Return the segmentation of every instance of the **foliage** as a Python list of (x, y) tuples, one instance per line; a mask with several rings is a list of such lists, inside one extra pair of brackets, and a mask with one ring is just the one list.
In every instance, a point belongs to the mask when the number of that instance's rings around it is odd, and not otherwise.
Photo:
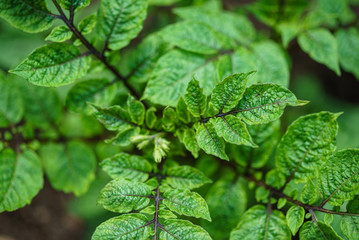
[[(75, 19), (84, 7), (91, 5), (89, 0), (53, 0), (50, 8), (44, 0), (0, 1), (0, 15), (14, 27), (30, 33), (47, 31), (46, 44), (36, 49), (8, 74), (0, 72), (0, 128), (1, 134), (0, 157), (0, 212), (13, 211), (30, 203), (43, 186), (44, 173), (54, 189), (79, 196), (85, 194), (96, 177), (97, 164), (112, 178), (100, 192), (97, 203), (107, 210), (119, 215), (100, 224), (93, 233), (92, 239), (213, 239), (291, 239), (296, 236), (300, 239), (357, 239), (359, 234), (359, 149), (351, 148), (336, 151), (337, 119), (342, 113), (323, 111), (302, 116), (290, 124), (284, 135), (280, 137), (280, 119), (287, 106), (296, 107), (306, 105), (309, 101), (299, 100), (289, 88), (291, 62), (286, 50), (296, 37), (301, 49), (313, 59), (339, 75), (345, 70), (359, 79), (359, 36), (355, 15), (348, 1), (320, 0), (316, 1), (294, 0), (281, 1), (259, 0), (245, 6), (243, 11), (225, 11), (220, 1), (126, 0), (101, 0), (97, 10), (80, 19)], [(173, 13), (178, 20), (163, 27), (147, 30), (145, 22), (147, 15), (160, 10), (156, 6), (174, 5)], [(271, 34), (255, 29), (248, 17), (249, 13), (271, 29)], [(337, 215), (342, 216), (339, 229), (332, 223)], [(247, 203), (254, 195), (257, 203), (248, 208)], [(52, 28), (54, 21), (64, 24)], [(101, 148), (102, 140), (106, 143), (106, 151)], [(16, 77), (25, 78), (31, 85)], [(71, 85), (70, 89), (62, 86)]]

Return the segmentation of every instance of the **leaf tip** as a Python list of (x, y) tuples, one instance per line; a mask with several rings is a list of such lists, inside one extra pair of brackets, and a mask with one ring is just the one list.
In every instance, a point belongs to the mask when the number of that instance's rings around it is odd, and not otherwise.
[(296, 106), (303, 106), (308, 104), (309, 103), (311, 102), (307, 100), (297, 100), (296, 102)]

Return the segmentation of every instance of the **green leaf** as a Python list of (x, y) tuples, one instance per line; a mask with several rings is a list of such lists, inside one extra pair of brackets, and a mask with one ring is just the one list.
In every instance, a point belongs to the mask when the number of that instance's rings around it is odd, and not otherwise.
[(202, 116), (206, 111), (207, 104), (206, 97), (203, 93), (203, 89), (200, 86), (199, 82), (194, 78), (188, 83), (187, 89), (187, 93), (184, 96), (184, 100), (186, 104), (189, 111), (193, 116), (198, 117)]
[(13, 211), (30, 203), (33, 198), (43, 186), (43, 176), (41, 162), (35, 153), (29, 150), (24, 151), (18, 155), (11, 149), (8, 148), (0, 151), (0, 173), (1, 171), (0, 180), (0, 212), (9, 211)]
[(74, 11), (77, 10), (78, 10), (87, 6), (90, 4), (91, 0), (58, 0), (59, 4), (64, 8), (67, 10), (73, 9)]
[(319, 183), (324, 202), (324, 203), (328, 202), (334, 206), (341, 206), (344, 202), (348, 200), (352, 200), (355, 196), (359, 194), (359, 149), (345, 149), (334, 154), (330, 157), (320, 170), (319, 175)]
[(232, 64), (234, 73), (240, 73), (254, 71), (254, 70), (258, 72), (249, 80), (248, 85), (256, 83), (271, 83), (278, 84), (287, 88), (289, 84), (289, 66), (284, 52), (279, 45), (272, 41), (268, 40), (251, 44), (250, 48), (240, 47), (232, 54)]
[[(158, 217), (160, 218), (169, 219), (173, 219), (177, 218), (177, 216), (169, 210), (168, 210), (162, 205), (160, 205), (158, 212)], [(144, 213), (153, 215), (156, 212), (155, 207), (153, 204), (152, 206), (148, 206), (148, 207), (140, 211), (140, 213)]]
[(214, 125), (211, 120), (209, 122), (201, 124), (198, 129), (196, 133), (196, 137), (199, 145), (201, 149), (203, 149), (207, 154), (211, 154), (216, 156), (222, 159), (229, 161), (228, 157), (225, 152), (225, 145), (223, 139), (218, 136), (215, 129)]
[(91, 240), (126, 240), (130, 239), (143, 240), (147, 240), (151, 236), (152, 230), (145, 224), (149, 221), (146, 216), (142, 214), (125, 214), (118, 217), (111, 218), (97, 227), (93, 235), (92, 236)]
[(229, 41), (221, 35), (215, 32), (210, 26), (200, 23), (192, 21), (184, 21), (169, 25), (165, 28), (161, 30), (161, 35), (164, 40), (175, 45), (184, 50), (196, 53), (205, 54), (214, 54), (218, 52), (223, 50), (227, 50), (231, 47)]
[(257, 145), (253, 142), (251, 137), (247, 129), (246, 124), (241, 121), (241, 119), (235, 116), (231, 115), (216, 118), (215, 125), (215, 129), (219, 137), (223, 137), (225, 141), (234, 144), (241, 145), (245, 145), (253, 147), (257, 147)]
[(339, 14), (343, 11), (347, 4), (345, 0), (319, 0), (319, 5), (321, 9), (330, 14), (335, 14), (335, 15)]
[(338, 124), (336, 120), (339, 115), (327, 112), (319, 112), (321, 113), (312, 114), (300, 117), (289, 126), (286, 133), (282, 138), (277, 148), (275, 157), (276, 165), (285, 175), (287, 177), (291, 176), (297, 181), (306, 181), (309, 177), (317, 176), (317, 170), (326, 159), (326, 158), (332, 154), (335, 149), (335, 139), (338, 129)]
[(223, 112), (227, 112), (233, 109), (237, 105), (239, 101), (242, 97), (245, 91), (246, 84), (249, 76), (253, 74), (253, 72), (248, 73), (236, 74), (227, 77), (214, 88), (212, 93), (211, 100), (212, 105), (221, 113)]
[(155, 115), (156, 109), (153, 107), (149, 108), (146, 112), (145, 118), (145, 122), (147, 127), (152, 128), (155, 126), (157, 119), (156, 113)]
[(95, 179), (96, 161), (96, 157), (91, 148), (83, 143), (75, 141), (72, 141), (65, 145), (51, 143), (41, 146), (40, 150), (40, 154), (46, 174), (52, 186), (57, 190), (61, 190), (66, 193), (73, 192), (77, 197), (85, 193), (86, 193), (91, 183)]
[(247, 124), (264, 124), (275, 120), (281, 117), (283, 113), (284, 109), (287, 105), (292, 106), (297, 106), (301, 104), (296, 98), (292, 92), (285, 88), (275, 84), (256, 84), (246, 89), (246, 90), (241, 100), (238, 104), (233, 112), (238, 114)]
[(357, 29), (353, 28), (348, 28), (350, 29), (340, 29), (336, 32), (335, 36), (338, 44), (339, 60), (340, 64), (346, 72), (347, 71), (352, 73), (357, 77), (355, 78), (359, 79), (359, 68), (357, 67), (359, 63), (359, 33)]
[(179, 214), (187, 216), (192, 216), (198, 218), (202, 218), (211, 221), (211, 219), (208, 208), (207, 204), (203, 198), (197, 193), (184, 189), (178, 190), (170, 190), (165, 192), (164, 195), (163, 204), (171, 210)]
[(211, 92), (217, 80), (217, 74), (214, 63), (216, 58), (214, 58), (207, 60), (202, 56), (182, 51), (176, 49), (168, 52), (159, 59), (154, 69), (144, 92), (143, 99), (147, 99), (155, 103), (165, 106), (176, 106), (178, 99), (186, 93), (186, 88), (188, 83), (192, 78), (193, 74), (195, 74), (195, 78), (199, 80), (200, 84), (204, 89), (204, 94), (207, 95)]
[(93, 80), (83, 81), (78, 83), (72, 87), (67, 96), (66, 101), (66, 106), (71, 110), (77, 112), (83, 112), (89, 114), (92, 112), (92, 108), (87, 104), (88, 102), (103, 106), (109, 105), (116, 95), (116, 90), (117, 90), (116, 86), (109, 81), (105, 79), (91, 79)]
[(106, 140), (105, 139), (105, 143), (109, 143), (120, 146), (125, 147), (131, 144), (131, 141), (132, 137), (137, 136), (139, 131), (138, 132), (138, 128), (131, 128), (120, 132), (113, 138)]
[(185, 129), (183, 138), (183, 142), (187, 150), (189, 150), (195, 158), (198, 158), (199, 154), (198, 151), (199, 153), (200, 148), (197, 142), (196, 138), (196, 134), (194, 130), (192, 129)]
[(202, 228), (186, 220), (172, 220), (172, 219), (164, 222), (164, 228), (168, 231), (161, 231), (159, 238), (159, 240), (174, 240), (178, 239), (185, 240), (191, 240), (195, 239), (206, 240), (212, 240), (212, 239), (208, 233)]
[(127, 45), (134, 38), (138, 35), (142, 28), (143, 22), (146, 17), (147, 4), (147, 0), (139, 0), (135, 1), (129, 0), (102, 0), (98, 11), (97, 26), (97, 31), (99, 38), (107, 43), (109, 48), (113, 50), (117, 50), (122, 48)]
[(147, 180), (151, 171), (152, 171), (152, 167), (150, 163), (145, 159), (139, 156), (126, 154), (127, 153), (119, 153), (114, 156), (110, 158), (104, 159), (100, 164), (101, 168), (109, 174), (113, 179), (117, 178), (121, 178), (130, 181), (138, 181), (143, 182)]
[(268, 215), (267, 210), (264, 206), (256, 205), (245, 212), (242, 216), (237, 227), (231, 232), (230, 240), (240, 240), (245, 239), (252, 240), (259, 240), (263, 239), (270, 240), (286, 240), (291, 239), (291, 235), (290, 231), (287, 226), (286, 222), (285, 217), (281, 211), (274, 210)]
[(311, 205), (315, 204), (320, 198), (320, 190), (313, 181), (312, 179), (309, 179), (305, 185), (303, 187), (300, 194), (301, 201), (304, 203), (307, 203)]
[(319, 221), (319, 222), (315, 223), (312, 221), (308, 222), (305, 222), (301, 229), (299, 234), (300, 240), (343, 240), (342, 238), (338, 236), (331, 226)]
[[(357, 216), (343, 216), (340, 225), (342, 231), (347, 238), (353, 240), (358, 240), (359, 238), (359, 217)], [(352, 213), (356, 213), (359, 214), (359, 195), (356, 195), (353, 200), (349, 201), (346, 207), (348, 212)]]
[(91, 33), (94, 28), (96, 24), (97, 16), (96, 14), (92, 14), (92, 15), (85, 17), (87, 18), (82, 19), (80, 23), (78, 25), (78, 30), (83, 34), (81, 35), (86, 35)]
[(180, 120), (185, 123), (190, 123), (191, 121), (191, 115), (189, 111), (186, 103), (183, 97), (180, 97), (180, 98), (177, 103), (176, 108), (176, 112), (179, 119)]
[(97, 119), (99, 121), (109, 130), (112, 131), (119, 131), (121, 132), (128, 129), (136, 125), (131, 122), (132, 120), (128, 112), (121, 107), (116, 105), (111, 107), (105, 108), (92, 104), (91, 105), (94, 109), (95, 110), (94, 115)]
[(309, 54), (311, 58), (320, 63), (324, 64), (339, 75), (340, 75), (340, 71), (338, 59), (338, 48), (336, 40), (334, 36), (327, 29), (320, 28), (316, 29), (308, 30), (298, 36), (298, 42), (303, 51)]
[(295, 236), (297, 232), (302, 225), (304, 221), (305, 209), (299, 206), (292, 206), (287, 212), (286, 217), (287, 223), (293, 235), (294, 236)]
[(332, 214), (325, 214), (324, 217), (324, 222), (329, 225), (333, 222), (334, 218), (334, 215)]
[(145, 117), (145, 108), (143, 104), (139, 101), (138, 101), (133, 97), (130, 95), (129, 94), (127, 101), (128, 111), (129, 109), (129, 114), (133, 123), (140, 125), (142, 125), (144, 121)]
[(169, 107), (166, 107), (163, 111), (163, 115), (161, 123), (164, 130), (170, 132), (175, 130), (175, 124), (177, 120), (176, 112), (173, 108)]
[(168, 168), (166, 173), (166, 177), (165, 181), (174, 188), (183, 189), (192, 189), (200, 187), (205, 184), (213, 182), (210, 179), (205, 176), (202, 172), (195, 168), (188, 166), (173, 166), (175, 167)]
[(57, 26), (59, 27), (55, 27), (51, 32), (45, 39), (47, 41), (59, 42), (63, 42), (67, 40), (71, 39), (72, 35), (72, 31), (66, 26)]
[(220, 179), (211, 186), (207, 193), (205, 198), (209, 208), (213, 221), (211, 222), (203, 221), (201, 225), (204, 226), (214, 239), (229, 239), (229, 236), (232, 229), (235, 228), (239, 220), (246, 209), (248, 196), (243, 181), (240, 180), (234, 181), (231, 179)]
[(99, 197), (98, 202), (100, 204), (106, 209), (114, 212), (121, 213), (125, 213), (129, 212), (133, 210), (137, 210), (141, 209), (145, 207), (150, 203), (151, 187), (150, 187), (144, 183), (127, 181), (120, 178), (117, 178), (106, 185), (102, 190)]
[(0, 16), (9, 22), (13, 26), (27, 32), (34, 33), (43, 31), (48, 29), (53, 25), (54, 15), (51, 14), (47, 8), (46, 1), (44, 0), (2, 0), (0, 6)]
[(70, 84), (75, 80), (84, 76), (89, 68), (91, 60), (88, 53), (81, 54), (77, 47), (63, 43), (52, 43), (37, 49), (26, 59), (18, 66), (10, 72), (25, 78), (31, 83), (36, 85), (50, 87), (56, 87)]

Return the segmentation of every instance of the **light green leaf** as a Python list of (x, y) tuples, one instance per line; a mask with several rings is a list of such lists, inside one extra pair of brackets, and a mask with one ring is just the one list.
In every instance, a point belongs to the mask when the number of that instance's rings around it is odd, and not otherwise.
[(280, 34), (282, 39), (282, 43), (283, 47), (287, 48), (290, 42), (299, 34), (302, 29), (301, 30), (301, 25), (296, 21), (292, 22), (283, 22), (275, 26), (277, 30)]
[(225, 145), (223, 139), (218, 136), (215, 129), (214, 125), (211, 120), (209, 122), (201, 124), (198, 129), (196, 133), (196, 137), (199, 145), (207, 154), (211, 154), (216, 156), (222, 159), (229, 161), (228, 157), (225, 152)]
[(319, 222), (315, 223), (312, 221), (308, 222), (305, 222), (301, 229), (300, 230), (299, 234), (300, 240), (343, 240), (342, 238), (338, 236), (331, 226), (319, 221)]
[(298, 36), (298, 42), (302, 50), (310, 55), (311, 58), (320, 63), (324, 64), (339, 75), (340, 75), (340, 71), (338, 59), (338, 48), (336, 40), (334, 36), (327, 29), (320, 28), (316, 29), (308, 30)]
[(283, 113), (284, 109), (287, 105), (292, 106), (297, 106), (302, 104), (298, 101), (293, 93), (287, 89), (279, 85), (273, 84), (256, 84), (246, 89), (243, 97), (234, 110), (233, 113), (237, 113), (247, 124), (264, 124), (275, 120), (279, 118)]
[(277, 207), (278, 209), (282, 209), (286, 204), (287, 203), (287, 199), (283, 198), (279, 198), (278, 200)]
[(292, 206), (287, 212), (286, 217), (287, 223), (293, 235), (294, 236), (295, 236), (297, 232), (302, 225), (304, 221), (305, 209), (299, 206)]
[(233, 74), (232, 64), (232, 60), (230, 55), (223, 55), (217, 58), (219, 59), (215, 62), (215, 64), (217, 75), (217, 81), (218, 83), (222, 82), (225, 78), (226, 77)]
[(129, 109), (129, 114), (133, 123), (140, 125), (142, 125), (144, 121), (145, 117), (145, 108), (143, 104), (139, 101), (136, 100), (133, 96), (129, 95), (127, 101), (128, 111)]
[(54, 15), (51, 14), (47, 8), (46, 1), (44, 0), (2, 0), (0, 4), (0, 16), (6, 20), (12, 25), (17, 28), (21, 29), (27, 32), (34, 33), (43, 31), (48, 29), (53, 25)]
[(303, 187), (300, 194), (301, 201), (304, 203), (307, 203), (311, 205), (315, 204), (320, 198), (320, 190), (316, 184), (314, 183), (312, 179), (309, 179), (305, 185)]
[(215, 125), (215, 129), (219, 137), (223, 137), (225, 141), (226, 141), (233, 144), (241, 145), (245, 145), (253, 147), (257, 147), (257, 145), (253, 142), (251, 137), (247, 129), (246, 124), (242, 122), (240, 118), (232, 115), (229, 115), (225, 116), (216, 118)]
[[(178, 217), (174, 214), (174, 213), (169, 210), (168, 210), (162, 205), (160, 205), (158, 212), (158, 216), (159, 218), (168, 219), (174, 219)], [(154, 205), (150, 206), (149, 206), (144, 209), (140, 211), (140, 213), (144, 213), (152, 215), (156, 212), (155, 207)]]
[(55, 27), (51, 32), (45, 39), (47, 41), (59, 42), (63, 42), (67, 40), (71, 39), (72, 35), (72, 33), (70, 29), (66, 26), (57, 26), (59, 27)]
[(83, 81), (78, 83), (72, 87), (67, 96), (66, 101), (66, 106), (71, 110), (77, 112), (83, 112), (89, 114), (92, 112), (92, 108), (87, 104), (88, 102), (100, 105), (105, 106), (109, 105), (116, 95), (116, 90), (117, 90), (116, 86), (109, 81), (105, 79), (91, 79), (93, 80)]
[(275, 159), (277, 168), (288, 177), (292, 176), (295, 180), (301, 182), (305, 181), (309, 178), (317, 175), (317, 170), (326, 159), (326, 158), (332, 154), (335, 149), (335, 139), (338, 129), (338, 124), (336, 120), (339, 115), (327, 112), (319, 112), (321, 113), (312, 114), (300, 117), (289, 126), (286, 133), (282, 138), (277, 148)]
[(214, 88), (212, 93), (211, 100), (212, 105), (221, 113), (223, 112), (227, 112), (231, 110), (236, 106), (243, 95), (245, 90), (246, 84), (248, 80), (249, 76), (253, 74), (253, 72), (248, 72), (250, 73), (235, 74), (227, 77)]
[(200, 148), (197, 142), (196, 135), (195, 131), (192, 129), (187, 129), (189, 128), (185, 129), (183, 138), (183, 142), (187, 150), (189, 150), (195, 158), (198, 158), (199, 155), (198, 151), (199, 153)]
[(10, 72), (25, 78), (31, 83), (36, 85), (50, 87), (56, 87), (70, 84), (75, 80), (84, 76), (89, 68), (91, 60), (88, 53), (81, 54), (77, 47), (63, 43), (52, 43), (37, 49), (26, 59), (18, 66)]
[(113, 50), (117, 50), (122, 48), (127, 45), (134, 38), (138, 35), (142, 28), (143, 22), (146, 17), (147, 5), (147, 0), (139, 0), (135, 1), (131, 0), (102, 0), (98, 11), (97, 26), (97, 31), (99, 38), (107, 43), (109, 48)]
[(175, 130), (175, 124), (177, 121), (176, 111), (172, 108), (170, 107), (166, 107), (163, 111), (163, 115), (161, 123), (164, 130), (170, 132)]
[(114, 156), (110, 158), (104, 159), (100, 164), (101, 168), (107, 172), (113, 179), (117, 178), (121, 178), (130, 181), (138, 181), (143, 182), (147, 180), (151, 171), (152, 171), (152, 167), (150, 163), (145, 159), (139, 156), (126, 154), (127, 153), (119, 153)]
[(200, 86), (198, 81), (194, 78), (188, 83), (187, 90), (187, 92), (184, 96), (184, 100), (186, 104), (188, 109), (192, 114), (193, 116), (198, 117), (202, 116), (206, 111), (207, 104), (206, 97), (203, 93), (203, 89)]
[(130, 239), (143, 240), (148, 240), (151, 235), (152, 231), (150, 227), (145, 225), (148, 221), (147, 217), (142, 214), (125, 214), (118, 217), (111, 218), (97, 227), (93, 235), (92, 236), (91, 240), (126, 240)]
[(116, 178), (118, 179), (113, 180), (104, 187), (101, 192), (98, 201), (105, 209), (115, 212), (121, 213), (125, 213), (129, 212), (133, 210), (137, 210), (141, 209), (145, 207), (150, 203), (151, 187), (150, 187), (144, 183), (127, 181), (120, 178)]
[[(359, 217), (357, 216), (343, 216), (340, 225), (342, 231), (347, 238), (353, 240), (359, 240)], [(349, 201), (346, 207), (348, 212), (352, 213), (356, 213), (359, 214), (359, 195), (356, 195), (353, 200)]]
[(30, 203), (33, 198), (43, 186), (43, 176), (41, 162), (35, 153), (29, 150), (24, 151), (18, 155), (11, 149), (8, 148), (0, 151), (0, 173), (1, 171), (0, 180), (0, 212), (9, 211), (13, 211)]
[(345, 9), (346, 5), (347, 4), (345, 0), (319, 0), (319, 6), (321, 10), (326, 12), (330, 14), (340, 15), (339, 14)]
[(214, 54), (222, 50), (228, 50), (231, 46), (230, 42), (225, 38), (221, 35), (217, 33), (209, 26), (198, 22), (192, 21), (184, 21), (169, 25), (161, 30), (161, 35), (164, 40), (177, 46), (182, 49), (192, 52), (203, 54)]
[(157, 119), (156, 113), (155, 115), (156, 109), (154, 107), (150, 107), (152, 108), (149, 108), (146, 112), (145, 120), (147, 127), (152, 128), (155, 126)]
[(322, 167), (319, 172), (319, 184), (323, 197), (324, 203), (328, 202), (334, 206), (341, 206), (344, 202), (348, 200), (352, 200), (355, 196), (359, 194), (359, 149), (346, 149), (336, 153), (332, 155)]
[(358, 66), (359, 62), (359, 32), (357, 29), (353, 28), (348, 28), (350, 29), (341, 29), (336, 32), (335, 36), (338, 44), (339, 60), (340, 63), (344, 70), (352, 73), (357, 77), (355, 78), (359, 79), (359, 70)]
[(73, 9), (74, 10), (78, 10), (87, 6), (90, 4), (91, 0), (58, 0), (59, 4), (64, 8), (67, 10)]
[(332, 214), (325, 214), (324, 217), (324, 222), (329, 225), (333, 222), (334, 218), (334, 215)]
[(176, 112), (179, 119), (180, 120), (185, 123), (187, 123), (191, 122), (191, 115), (189, 111), (186, 103), (183, 97), (180, 97), (180, 98), (177, 103), (176, 108)]
[(72, 141), (65, 145), (51, 143), (41, 146), (40, 150), (40, 154), (46, 174), (52, 186), (57, 190), (61, 190), (66, 193), (73, 192), (77, 197), (85, 193), (86, 193), (91, 183), (95, 179), (96, 161), (96, 157), (92, 150), (88, 146), (83, 143), (75, 141)]
[(129, 128), (131, 129), (127, 129), (120, 132), (113, 138), (106, 140), (105, 139), (105, 143), (109, 143), (120, 146), (125, 147), (131, 144), (131, 138), (139, 134), (138, 128)]
[(208, 208), (207, 204), (203, 198), (199, 194), (185, 189), (181, 190), (170, 190), (165, 192), (164, 197), (163, 204), (171, 210), (179, 214), (187, 216), (192, 216), (198, 218), (202, 218), (211, 221), (211, 219)]
[(171, 220), (173, 219), (165, 221), (164, 226), (164, 228), (168, 231), (161, 231), (159, 238), (159, 240), (175, 240), (179, 239), (184, 240), (192, 240), (196, 239), (205, 240), (213, 240), (210, 236), (203, 228), (193, 224), (190, 222), (186, 220)]
[(92, 14), (92, 15), (85, 17), (87, 18), (82, 19), (78, 25), (78, 30), (83, 34), (81, 35), (86, 35), (90, 33), (91, 33), (94, 28), (96, 24), (97, 16), (96, 14)]
[(273, 210), (268, 216), (267, 210), (264, 206), (256, 205), (248, 210), (242, 215), (238, 225), (231, 233), (230, 240), (240, 240), (244, 239), (253, 240), (286, 240), (291, 239), (291, 235), (290, 231), (287, 226), (286, 222), (285, 217), (281, 211)]
[(183, 189), (192, 189), (200, 187), (205, 184), (213, 182), (210, 179), (205, 176), (202, 172), (195, 168), (188, 166), (175, 166), (170, 168), (169, 168), (166, 173), (166, 177), (165, 181), (174, 188)]

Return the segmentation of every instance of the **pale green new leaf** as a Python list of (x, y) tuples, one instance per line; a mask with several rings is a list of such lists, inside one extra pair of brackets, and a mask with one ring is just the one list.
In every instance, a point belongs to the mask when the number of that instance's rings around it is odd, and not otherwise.
[(130, 155), (126, 153), (119, 153), (114, 156), (110, 158), (104, 159), (100, 164), (101, 168), (109, 174), (113, 179), (117, 178), (121, 178), (130, 181), (138, 181), (143, 182), (147, 180), (149, 176), (149, 174), (152, 170), (152, 166), (145, 158), (138, 156), (134, 155)]
[(187, 189), (180, 189), (178, 190), (169, 190), (164, 193), (164, 197), (163, 204), (171, 210), (179, 214), (187, 216), (192, 216), (198, 218), (202, 218), (211, 221), (211, 219), (208, 208), (207, 204), (203, 198), (197, 193), (191, 192)]
[(44, 39), (48, 41), (59, 42), (63, 42), (67, 40), (71, 39), (72, 35), (72, 33), (70, 29), (66, 26), (59, 26), (55, 28), (51, 31), (51, 33)]
[(200, 86), (199, 82), (194, 78), (188, 83), (187, 89), (187, 93), (184, 96), (184, 100), (186, 104), (189, 111), (190, 112), (191, 112), (193, 116), (198, 117), (202, 116), (206, 111), (207, 103), (206, 97), (203, 93), (203, 89)]
[(59, 4), (64, 8), (68, 10), (72, 9), (73, 11), (78, 10), (87, 6), (90, 4), (91, 0), (58, 0)]
[(179, 119), (180, 120), (185, 123), (190, 123), (191, 121), (191, 115), (189, 111), (186, 103), (183, 97), (180, 97), (180, 98), (177, 103), (176, 108), (176, 112)]
[[(359, 216), (343, 216), (340, 226), (342, 231), (347, 238), (353, 240), (359, 240)], [(354, 213), (359, 214), (359, 195), (357, 195), (353, 200), (349, 201), (346, 207), (347, 211), (351, 213)]]
[(139, 134), (139, 130), (136, 126), (135, 128), (131, 128), (124, 130), (120, 132), (114, 137), (110, 139), (105, 140), (105, 143), (109, 143), (120, 146), (125, 147), (131, 144), (131, 138)]
[(238, 225), (231, 233), (230, 240), (240, 240), (244, 239), (249, 240), (286, 240), (291, 239), (291, 234), (289, 229), (287, 225), (285, 217), (281, 211), (273, 210), (268, 216), (267, 210), (264, 206), (256, 205), (248, 210), (242, 215)]
[(233, 109), (237, 105), (239, 101), (242, 97), (245, 91), (246, 84), (248, 80), (249, 76), (253, 74), (253, 71), (248, 73), (234, 74), (227, 77), (221, 82), (217, 84), (212, 93), (211, 100), (212, 105), (221, 113), (223, 112), (227, 112)]
[(52, 25), (55, 17), (49, 11), (45, 0), (1, 0), (0, 5), (0, 16), (6, 20), (12, 25), (17, 28), (21, 29), (27, 32), (34, 33), (43, 31), (49, 29)]
[(43, 186), (43, 176), (41, 163), (38, 157), (34, 152), (27, 150), (17, 155), (13, 150), (8, 148), (1, 151), (0, 152), (0, 212), (9, 211), (13, 211), (30, 203), (33, 198)]
[(91, 240), (127, 240), (131, 239), (142, 240), (148, 240), (151, 235), (152, 231), (150, 227), (145, 225), (148, 221), (147, 217), (142, 214), (125, 214), (120, 216), (112, 218), (104, 222), (96, 228), (95, 232), (92, 236)]
[(215, 129), (219, 137), (223, 137), (225, 141), (233, 144), (242, 145), (246, 145), (252, 147), (257, 147), (257, 145), (253, 142), (251, 137), (247, 129), (246, 124), (242, 122), (242, 120), (238, 117), (232, 115), (229, 115), (225, 116), (216, 118), (215, 125)]
[(159, 238), (159, 240), (179, 240), (177, 239), (186, 240), (212, 240), (212, 239), (208, 233), (201, 227), (193, 224), (189, 221), (185, 220), (176, 220), (172, 219), (164, 222), (164, 228), (168, 231), (161, 231)]
[(324, 64), (339, 75), (340, 73), (337, 42), (334, 36), (330, 32), (329, 30), (321, 28), (309, 30), (299, 35), (298, 42), (302, 50), (310, 55), (311, 58), (320, 63)]
[(133, 210), (137, 210), (141, 209), (145, 207), (150, 203), (151, 187), (144, 183), (127, 181), (120, 178), (116, 178), (118, 179), (113, 180), (104, 187), (101, 192), (98, 201), (105, 209), (115, 212), (120, 213), (125, 213), (129, 212)]
[(149, 108), (146, 112), (145, 118), (145, 122), (147, 127), (152, 128), (155, 126), (157, 119), (156, 113), (155, 115), (156, 109), (153, 107)]
[(80, 23), (78, 25), (78, 30), (83, 34), (81, 35), (86, 35), (90, 33), (91, 33), (94, 28), (96, 24), (97, 16), (96, 14), (92, 14), (92, 15), (85, 17), (87, 18), (82, 19)]
[(317, 175), (317, 170), (326, 159), (328, 157), (332, 154), (335, 149), (335, 139), (338, 129), (338, 124), (336, 120), (339, 115), (327, 112), (321, 112), (300, 117), (289, 126), (286, 133), (282, 138), (277, 148), (275, 157), (276, 165), (286, 177), (292, 176), (296, 181), (306, 181), (308, 177), (313, 177)]
[(288, 226), (290, 229), (293, 235), (294, 236), (295, 236), (297, 232), (302, 225), (304, 221), (305, 209), (299, 206), (293, 206), (287, 211), (286, 216), (286, 218)]
[(192, 189), (200, 187), (205, 184), (213, 182), (210, 179), (205, 176), (202, 172), (195, 168), (188, 166), (175, 166), (167, 169), (165, 181), (174, 188), (183, 189)]
[(14, 73), (26, 79), (31, 83), (36, 85), (50, 87), (56, 87), (70, 84), (75, 80), (84, 76), (86, 73), (90, 65), (91, 59), (88, 53), (81, 54), (77, 47), (63, 43), (52, 43), (37, 49), (33, 52), (18, 66), (9, 72)]
[(71, 110), (77, 112), (83, 112), (89, 114), (92, 112), (92, 108), (87, 103), (93, 103), (98, 105), (105, 106), (109, 105), (116, 95), (116, 90), (117, 90), (116, 86), (109, 81), (105, 79), (91, 79), (93, 80), (83, 81), (78, 83), (71, 88), (67, 95), (66, 102), (66, 106)]
[(195, 158), (198, 158), (199, 154), (198, 151), (199, 153), (200, 148), (197, 142), (196, 138), (196, 134), (194, 130), (188, 128), (184, 130), (183, 138), (183, 142), (187, 150), (189, 150)]
[(225, 144), (222, 138), (217, 135), (213, 122), (210, 120), (209, 122), (201, 124), (197, 130), (196, 135), (197, 140), (200, 147), (202, 149), (208, 154), (211, 154), (228, 161), (229, 159), (225, 152)]
[(292, 106), (297, 106), (302, 104), (302, 102), (298, 101), (293, 93), (287, 89), (279, 85), (273, 84), (256, 84), (246, 89), (242, 99), (236, 107), (233, 112), (238, 114), (247, 124), (264, 124), (275, 120), (281, 117), (283, 113), (284, 109), (287, 105)]
[(334, 206), (341, 206), (344, 202), (348, 200), (352, 200), (355, 196), (359, 194), (359, 149), (345, 149), (334, 154), (330, 157), (320, 170), (319, 175), (319, 183), (324, 202), (328, 202)]
[(129, 95), (127, 101), (127, 105), (129, 113), (129, 114), (133, 123), (140, 125), (142, 125), (144, 121), (145, 117), (145, 108), (143, 104), (139, 101), (136, 100), (133, 96)]
[(109, 48), (113, 50), (117, 50), (122, 48), (127, 45), (134, 38), (138, 35), (142, 28), (143, 22), (146, 17), (147, 5), (147, 0), (102, 0), (98, 11), (97, 18), (97, 31), (99, 38), (107, 43)]
[(342, 238), (338, 236), (331, 226), (319, 221), (319, 222), (315, 223), (312, 221), (304, 223), (304, 224), (301, 228), (299, 234), (300, 240), (343, 240)]
[(96, 161), (96, 157), (91, 148), (90, 148), (82, 142), (72, 141), (65, 145), (53, 143), (42, 145), (40, 149), (40, 154), (46, 174), (52, 186), (57, 190), (61, 190), (66, 193), (73, 192), (77, 197), (85, 193), (86, 193), (91, 183), (95, 179)]
[(350, 29), (341, 29), (336, 32), (335, 36), (338, 44), (339, 60), (340, 63), (344, 70), (345, 70), (352, 73), (356, 76), (357, 79), (359, 79), (359, 66), (358, 68), (359, 62), (359, 32), (357, 29), (353, 28), (348, 28)]

